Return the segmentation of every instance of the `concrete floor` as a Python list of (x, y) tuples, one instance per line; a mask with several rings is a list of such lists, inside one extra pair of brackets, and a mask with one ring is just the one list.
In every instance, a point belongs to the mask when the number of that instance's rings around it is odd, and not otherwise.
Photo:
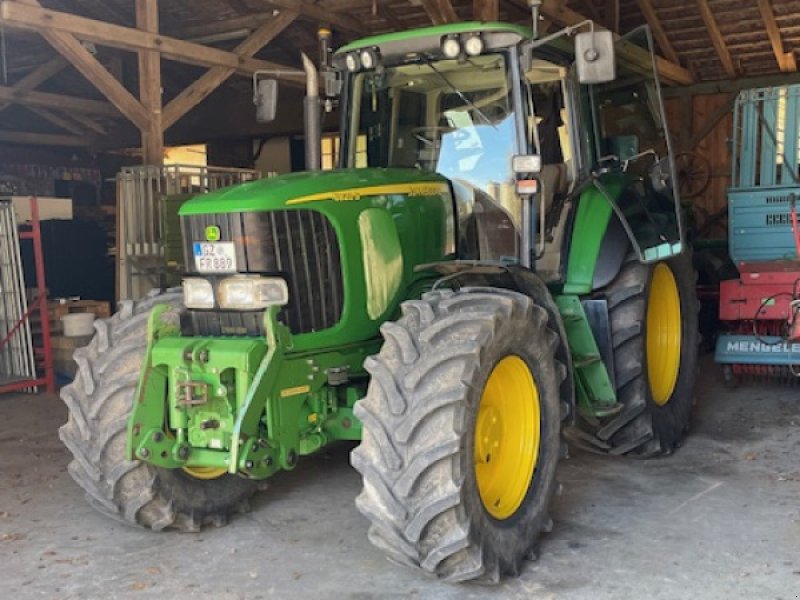
[(57, 398), (45, 396), (0, 396), (0, 594), (6, 598), (174, 598), (180, 596), (221, 599), (292, 598), (451, 598), (676, 599), (680, 598), (786, 600), (800, 599), (800, 389), (754, 386), (729, 391), (716, 382), (715, 366), (705, 361), (693, 431), (677, 455), (644, 463), (577, 454), (563, 464), (560, 473), (565, 489), (554, 511), (555, 527), (543, 542), (541, 559), (528, 565), (521, 577), (494, 588), (443, 585), (388, 563), (366, 540), (366, 524), (352, 504), (360, 484), (356, 473), (348, 466), (348, 448), (340, 447), (302, 462), (296, 471), (276, 477), (269, 490), (258, 495), (252, 513), (235, 519), (229, 526), (197, 534), (151, 533), (119, 525), (93, 512), (65, 470), (69, 458), (55, 431), (65, 418), (65, 408)]

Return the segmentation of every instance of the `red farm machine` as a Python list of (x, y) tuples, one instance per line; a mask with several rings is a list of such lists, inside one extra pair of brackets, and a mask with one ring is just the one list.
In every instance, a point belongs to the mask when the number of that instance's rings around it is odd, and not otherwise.
[(741, 91), (735, 103), (731, 186), (728, 191), (729, 215), (728, 219), (730, 256), (739, 270), (739, 278), (720, 282), (720, 320), (724, 332), (717, 339), (715, 358), (723, 367), (726, 380), (734, 382), (744, 375), (791, 381), (800, 376), (800, 239), (796, 206), (800, 187), (798, 171), (800, 132), (800, 84)]

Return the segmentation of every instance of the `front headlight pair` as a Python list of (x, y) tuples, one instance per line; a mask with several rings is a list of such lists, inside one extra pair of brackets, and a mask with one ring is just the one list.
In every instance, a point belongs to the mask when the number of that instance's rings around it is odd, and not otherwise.
[(210, 280), (194, 277), (183, 278), (184, 303), (187, 308), (194, 309), (213, 309), (218, 305), (220, 309), (237, 310), (257, 310), (276, 305), (282, 306), (288, 303), (288, 286), (284, 279), (276, 277), (265, 277), (254, 275), (237, 275), (220, 280), (217, 289), (216, 297)]

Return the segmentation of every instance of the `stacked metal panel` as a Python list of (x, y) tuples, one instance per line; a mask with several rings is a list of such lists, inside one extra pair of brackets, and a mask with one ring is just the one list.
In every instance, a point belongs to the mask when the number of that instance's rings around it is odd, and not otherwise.
[(0, 384), (36, 378), (36, 367), (30, 322), (26, 317), (28, 306), (16, 219), (13, 205), (10, 198), (0, 199), (0, 341), (7, 340), (0, 345)]
[[(260, 178), (260, 172), (246, 169), (171, 165), (159, 168), (152, 166), (124, 167), (117, 177), (118, 224), (117, 257), (119, 286), (117, 291), (118, 299), (142, 297), (150, 289), (164, 285), (169, 273), (180, 267), (167, 265), (167, 247), (170, 235), (169, 226), (172, 221), (177, 222), (170, 213), (175, 211), (181, 202), (194, 195), (207, 193), (218, 189)], [(168, 202), (170, 198), (180, 200), (176, 203)]]

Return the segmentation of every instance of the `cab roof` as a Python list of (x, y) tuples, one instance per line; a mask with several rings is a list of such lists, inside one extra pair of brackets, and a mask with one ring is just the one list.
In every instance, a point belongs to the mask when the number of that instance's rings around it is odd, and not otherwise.
[(356, 50), (378, 47), (384, 56), (389, 55), (406, 54), (412, 52), (424, 52), (439, 47), (442, 37), (449, 35), (481, 33), (487, 43), (488, 48), (495, 49), (509, 47), (532, 37), (531, 29), (523, 26), (497, 22), (462, 22), (382, 34), (354, 41), (337, 50), (337, 56)]

